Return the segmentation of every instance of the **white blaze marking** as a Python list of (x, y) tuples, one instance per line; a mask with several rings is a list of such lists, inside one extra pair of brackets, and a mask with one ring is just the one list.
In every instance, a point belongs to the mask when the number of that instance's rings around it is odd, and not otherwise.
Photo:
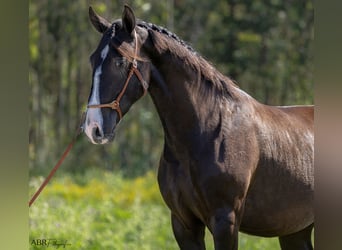
[[(102, 61), (100, 65), (96, 68), (93, 80), (93, 87), (90, 99), (88, 104), (91, 105), (95, 105), (100, 104), (100, 95), (99, 91), (100, 87), (100, 79), (102, 72), (102, 66), (108, 54), (109, 50), (109, 45), (106, 45), (102, 51), (101, 52), (101, 57)], [(85, 125), (85, 132), (92, 142), (95, 143), (92, 137), (92, 131), (95, 126), (97, 126), (102, 132), (103, 120), (102, 114), (100, 108), (89, 108), (91, 109), (87, 109), (87, 113)]]

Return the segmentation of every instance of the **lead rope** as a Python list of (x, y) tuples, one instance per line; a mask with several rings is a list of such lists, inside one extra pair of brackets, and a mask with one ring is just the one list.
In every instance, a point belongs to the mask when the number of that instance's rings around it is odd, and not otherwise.
[(48, 183), (60, 166), (63, 162), (70, 151), (77, 140), (79, 136), (82, 132), (83, 130), (83, 126), (85, 118), (85, 112), (82, 113), (82, 114), (80, 123), (77, 129), (74, 137), (72, 141), (71, 141), (66, 149), (53, 169), (52, 169), (47, 177), (32, 197), (29, 202), (29, 207), (31, 207), (31, 206), (37, 198)]

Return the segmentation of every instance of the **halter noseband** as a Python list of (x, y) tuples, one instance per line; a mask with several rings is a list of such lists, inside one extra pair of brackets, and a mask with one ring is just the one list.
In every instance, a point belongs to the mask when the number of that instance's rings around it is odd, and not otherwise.
[[(110, 108), (117, 111), (120, 121), (122, 118), (122, 112), (120, 106), (120, 101), (124, 94), (126, 90), (130, 80), (133, 75), (134, 74), (135, 74), (141, 83), (142, 86), (144, 90), (144, 95), (146, 94), (148, 87), (148, 86), (147, 82), (143, 79), (142, 75), (138, 69), (137, 66), (137, 49), (138, 51), (137, 42), (137, 37), (136, 32), (134, 29), (135, 45), (135, 54), (133, 60), (131, 64), (131, 67), (124, 85), (121, 91), (116, 99), (110, 103), (104, 104), (87, 105), (87, 108)], [(118, 51), (122, 56), (123, 56), (119, 49)]]

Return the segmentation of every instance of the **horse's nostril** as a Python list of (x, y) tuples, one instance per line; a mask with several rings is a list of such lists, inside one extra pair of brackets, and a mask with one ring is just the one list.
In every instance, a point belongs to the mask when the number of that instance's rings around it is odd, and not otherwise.
[(92, 134), (94, 139), (97, 140), (102, 138), (103, 136), (103, 134), (101, 130), (98, 126), (97, 126), (93, 128)]
[(95, 131), (95, 136), (97, 137), (101, 137), (101, 134), (99, 128), (96, 128)]

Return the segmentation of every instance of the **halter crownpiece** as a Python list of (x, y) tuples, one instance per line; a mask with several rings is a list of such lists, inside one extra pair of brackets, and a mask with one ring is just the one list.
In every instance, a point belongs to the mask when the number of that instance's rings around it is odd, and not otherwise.
[[(148, 87), (148, 86), (147, 82), (143, 79), (142, 75), (138, 69), (137, 66), (137, 58), (138, 48), (137, 35), (135, 30), (134, 29), (135, 47), (135, 52), (133, 60), (131, 64), (131, 67), (124, 85), (121, 91), (116, 99), (110, 103), (104, 104), (87, 105), (87, 108), (110, 108), (117, 111), (120, 121), (122, 118), (122, 112), (120, 106), (120, 101), (124, 94), (128, 86), (130, 80), (134, 73), (136, 75), (142, 85), (142, 86), (144, 90), (144, 95), (146, 94)], [(119, 49), (118, 52), (123, 56), (124, 56), (120, 51)]]

